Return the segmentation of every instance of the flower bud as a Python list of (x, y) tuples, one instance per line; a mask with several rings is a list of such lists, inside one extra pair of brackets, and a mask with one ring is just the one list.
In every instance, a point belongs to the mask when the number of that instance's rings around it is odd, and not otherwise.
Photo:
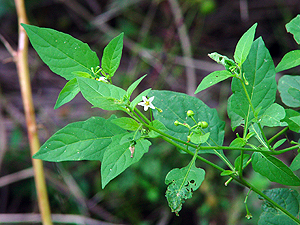
[(190, 117), (194, 116), (195, 114), (192, 110), (188, 110), (187, 112), (187, 116)]

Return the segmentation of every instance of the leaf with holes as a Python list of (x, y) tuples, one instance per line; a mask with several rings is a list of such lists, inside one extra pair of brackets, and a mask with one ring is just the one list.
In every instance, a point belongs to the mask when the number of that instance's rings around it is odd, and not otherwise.
[(205, 176), (205, 170), (196, 167), (193, 160), (189, 165), (185, 167), (180, 169), (176, 168), (170, 171), (165, 178), (165, 182), (168, 186), (166, 193), (166, 197), (172, 212), (175, 212), (177, 216), (180, 209), (181, 211), (182, 205), (186, 199), (192, 198), (192, 192), (198, 189), (203, 181)]
[(95, 52), (91, 50), (87, 44), (80, 41), (69, 35), (52, 29), (46, 28), (40, 28), (32, 25), (22, 24), (22, 25), (26, 31), (30, 41), (32, 45), (39, 55), (46, 65), (47, 64), (52, 71), (68, 80), (70, 80), (76, 77), (72, 72), (76, 71), (80, 71), (92, 74), (91, 68), (96, 68), (100, 63), (98, 58)]

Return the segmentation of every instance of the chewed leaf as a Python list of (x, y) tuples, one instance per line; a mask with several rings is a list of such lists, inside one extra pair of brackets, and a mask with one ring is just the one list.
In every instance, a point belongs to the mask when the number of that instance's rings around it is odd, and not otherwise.
[(204, 78), (199, 85), (196, 90), (195, 93), (196, 95), (199, 92), (220, 82), (227, 79), (228, 78), (233, 76), (230, 72), (226, 70), (221, 70), (223, 71), (215, 71), (211, 73), (205, 77)]
[(172, 212), (175, 212), (177, 216), (180, 209), (181, 211), (182, 205), (186, 199), (192, 198), (192, 192), (198, 189), (203, 181), (205, 176), (205, 171), (202, 169), (195, 166), (194, 162), (192, 162), (187, 166), (180, 169), (177, 168), (170, 171), (167, 175), (165, 181), (166, 184), (169, 185), (166, 192), (166, 197)]
[(71, 73), (75, 71), (80, 71), (85, 72), (89, 74), (92, 73), (91, 68), (99, 67), (99, 60), (95, 52), (91, 50), (87, 44), (80, 41), (69, 35), (52, 29), (46, 28), (40, 28), (32, 25), (22, 24), (22, 25), (26, 31), (32, 45), (39, 55), (46, 65), (47, 64), (52, 71), (68, 80), (71, 80), (77, 76)]
[(61, 91), (55, 104), (54, 109), (56, 109), (65, 104), (69, 102), (78, 94), (80, 90), (79, 91), (78, 83), (76, 78), (73, 78), (73, 79), (67, 82), (67, 83)]

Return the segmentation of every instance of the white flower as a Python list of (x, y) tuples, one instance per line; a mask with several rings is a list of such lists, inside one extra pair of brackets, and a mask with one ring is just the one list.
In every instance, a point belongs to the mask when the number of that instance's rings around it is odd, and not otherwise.
[(154, 96), (153, 96), (148, 99), (146, 98), (148, 97), (142, 96), (143, 101), (137, 104), (142, 106), (144, 107), (144, 111), (147, 111), (150, 106), (151, 109), (155, 109), (154, 104), (153, 106), (152, 102), (154, 98)]
[(108, 83), (107, 79), (104, 77), (100, 77), (95, 79), (98, 81), (102, 81), (100, 82)]

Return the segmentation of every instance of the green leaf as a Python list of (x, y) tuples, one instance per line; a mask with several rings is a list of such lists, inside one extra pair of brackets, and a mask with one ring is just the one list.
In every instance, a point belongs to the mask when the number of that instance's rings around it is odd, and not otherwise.
[[(151, 125), (157, 129), (163, 132), (165, 132), (167, 130), (163, 123), (159, 122), (161, 121), (155, 120), (151, 122)], [(160, 136), (160, 134), (152, 130), (151, 130), (148, 135), (149, 135), (150, 138), (155, 138), (159, 136)]]
[(102, 189), (113, 179), (134, 163), (138, 162), (145, 153), (148, 152), (149, 147), (151, 144), (151, 142), (147, 140), (141, 139), (136, 142), (134, 153), (132, 158), (129, 148), (131, 144), (130, 142), (126, 142), (120, 145), (120, 140), (124, 134), (122, 134), (113, 137), (110, 145), (109, 145), (104, 153), (103, 160), (101, 167), (101, 171)]
[(223, 65), (224, 66), (226, 70), (230, 72), (231, 70), (231, 68), (236, 68), (237, 65), (236, 64), (232, 59), (230, 59), (226, 56), (220, 54), (216, 52), (215, 52), (208, 54), (208, 56), (219, 64)]
[(246, 141), (242, 138), (238, 138), (234, 139), (230, 144), (230, 147), (241, 147), (241, 148), (245, 146), (246, 145)]
[(299, 126), (300, 126), (300, 116), (296, 116), (294, 117), (290, 117), (289, 119)]
[(138, 122), (131, 118), (127, 117), (123, 117), (110, 121), (113, 123), (122, 128), (126, 130), (134, 131), (140, 128), (140, 126)]
[(106, 83), (91, 79), (79, 77), (77, 78), (80, 90), (84, 98), (88, 101), (95, 107), (97, 107), (106, 110), (121, 110), (125, 111), (125, 106), (123, 100), (124, 95), (125, 97), (126, 91), (120, 88), (109, 83)]
[(300, 184), (300, 179), (295, 175), (294, 174), (291, 169), (278, 159), (270, 155), (264, 153), (255, 152), (252, 156), (252, 164), (254, 171), (255, 171), (268, 178), (270, 181), (279, 183), (284, 185), (293, 186), (299, 186)]
[(22, 24), (22, 25), (26, 31), (32, 45), (39, 55), (46, 65), (47, 64), (52, 71), (68, 80), (71, 80), (77, 76), (71, 73), (75, 71), (80, 71), (88, 73), (92, 73), (91, 68), (96, 68), (99, 64), (99, 60), (95, 52), (93, 52), (87, 44), (80, 41), (67, 34), (52, 29), (46, 28), (40, 28), (32, 25)]
[(93, 160), (98, 160), (102, 161), (102, 159), (105, 149), (111, 144), (113, 136), (120, 134), (126, 134), (127, 132), (119, 127), (112, 123), (111, 124), (111, 119), (116, 117), (114, 116), (107, 120), (103, 118), (99, 117), (92, 117), (86, 121), (82, 121), (69, 124), (57, 132), (52, 136), (42, 145), (40, 149), (32, 158), (55, 162), (66, 161)]
[(150, 88), (146, 90), (141, 93), (130, 103), (130, 107), (133, 109), (138, 103), (142, 101), (142, 97), (145, 96), (147, 96), (151, 90), (151, 88)]
[(56, 109), (65, 104), (69, 102), (79, 93), (79, 89), (77, 79), (75, 78), (71, 79), (73, 80), (68, 81), (64, 87), (61, 91), (55, 104), (54, 109)]
[[(235, 161), (234, 163), (236, 171), (239, 171), (240, 170), (241, 156), (238, 156)], [(250, 157), (250, 155), (246, 154), (244, 154), (243, 157), (243, 167), (244, 169), (246, 165), (248, 161), (248, 160)]]
[[(217, 145), (221, 146), (223, 144), (224, 136), (224, 122), (219, 119), (216, 109), (211, 109), (199, 99), (185, 94), (176, 92), (168, 91), (155, 91), (150, 92), (149, 96), (155, 96), (153, 101), (153, 105), (163, 110), (159, 113), (157, 110), (153, 110), (154, 117), (158, 120), (164, 124), (167, 129), (166, 133), (170, 135), (180, 139), (183, 141), (187, 141), (187, 137), (189, 134), (188, 128), (181, 126), (175, 126), (174, 121), (178, 120), (179, 122), (184, 123), (190, 124), (191, 126), (195, 125), (194, 121), (190, 118), (186, 116), (186, 111), (191, 110), (195, 113), (194, 117), (197, 122), (201, 121), (205, 121), (208, 123), (208, 127), (202, 130), (206, 133), (210, 132), (210, 136), (207, 142), (201, 146), (213, 146)], [(198, 153), (219, 153), (223, 151), (207, 150), (208, 151), (202, 150)]]
[(293, 50), (295, 51), (291, 51), (285, 54), (282, 59), (276, 67), (276, 73), (292, 68), (300, 65), (300, 50)]
[(262, 134), (260, 129), (257, 123), (253, 123), (255, 124), (251, 124), (249, 128), (249, 131), (253, 133), (254, 133), (255, 138), (266, 148), (268, 149), (268, 146), (265, 141)]
[(177, 168), (173, 169), (168, 173), (166, 177), (165, 182), (168, 186), (166, 193), (166, 197), (172, 212), (175, 212), (177, 216), (180, 209), (181, 211), (182, 205), (186, 199), (192, 198), (192, 192), (198, 189), (203, 181), (205, 176), (205, 170), (196, 167), (193, 160), (189, 165), (181, 169)]
[(300, 105), (300, 76), (297, 76), (285, 75), (281, 77), (278, 82), (278, 89), (280, 93), (281, 98), (284, 104), (290, 107), (299, 107)]
[[(248, 82), (248, 85), (245, 85), (247, 91), (251, 102), (256, 112), (260, 107), (261, 109), (258, 114), (258, 116), (262, 115), (267, 108), (275, 101), (276, 93), (276, 89), (275, 70), (273, 62), (268, 50), (267, 50), (262, 39), (259, 38), (253, 42), (251, 49), (248, 56), (246, 60), (242, 66), (242, 71), (245, 77)], [(239, 79), (233, 77), (232, 82), (232, 86), (231, 86), (233, 94), (228, 101), (228, 113), (231, 119), (232, 114), (231, 111), (243, 118), (246, 121), (251, 121), (254, 117), (252, 109), (248, 101), (247, 96)]]
[[(300, 113), (294, 110), (290, 109), (285, 109), (286, 115), (286, 117), (282, 120), (288, 124), (290, 130), (291, 130), (298, 133), (300, 132), (300, 125), (294, 122), (295, 118), (296, 117), (300, 116)], [(291, 119), (292, 117), (293, 119), (293, 120)]]
[(300, 169), (300, 154), (298, 154), (293, 160), (290, 166), (290, 168), (292, 171), (296, 171)]
[(212, 86), (224, 80), (225, 80), (230, 77), (233, 77), (233, 74), (226, 70), (221, 70), (223, 71), (215, 71), (211, 73), (205, 77), (204, 78), (199, 85), (196, 90), (195, 93), (196, 94), (201, 91), (206, 89), (207, 88)]
[(209, 138), (210, 134), (210, 132), (204, 134), (198, 133), (193, 133), (191, 136), (191, 142), (197, 144), (202, 144), (207, 142)]
[(234, 171), (230, 170), (225, 170), (219, 175), (222, 176), (228, 176), (234, 174)]
[(130, 85), (126, 92), (126, 94), (128, 97), (129, 99), (131, 95), (136, 88), (139, 84), (147, 75), (145, 75), (143, 76)]
[(286, 28), (287, 32), (291, 33), (292, 34), (293, 34), (295, 40), (299, 45), (300, 43), (300, 15), (298, 15), (288, 23), (286, 24)]
[(282, 139), (278, 141), (274, 144), (273, 149), (276, 149), (281, 146), (284, 142), (286, 142), (287, 139), (283, 138), (285, 139)]
[[(265, 194), (274, 201), (282, 207), (288, 211), (294, 216), (296, 217), (298, 215), (299, 211), (299, 203), (298, 199), (299, 195), (297, 191), (291, 189), (281, 188), (275, 188), (277, 189), (272, 189), (264, 191), (262, 192)], [(269, 202), (265, 201), (262, 207), (263, 212), (260, 216), (258, 223), (258, 225), (296, 225), (296, 224), (293, 220), (276, 208), (272, 206)]]
[(243, 64), (247, 57), (251, 48), (251, 46), (253, 42), (256, 29), (257, 25), (257, 23), (254, 24), (254, 25), (245, 32), (238, 42), (234, 53), (234, 59), (236, 63), (240, 66)]
[(105, 73), (109, 74), (110, 77), (112, 77), (118, 68), (119, 66), (122, 54), (123, 44), (123, 39), (124, 33), (122, 33), (110, 41), (106, 47), (104, 48), (103, 55), (101, 62), (101, 66)]
[(283, 126), (287, 126), (287, 123), (285, 122), (281, 122), (281, 120), (285, 118), (286, 115), (285, 110), (283, 107), (276, 103), (273, 103), (264, 113), (261, 117), (261, 121), (260, 122), (262, 127), (266, 126), (270, 127)]

